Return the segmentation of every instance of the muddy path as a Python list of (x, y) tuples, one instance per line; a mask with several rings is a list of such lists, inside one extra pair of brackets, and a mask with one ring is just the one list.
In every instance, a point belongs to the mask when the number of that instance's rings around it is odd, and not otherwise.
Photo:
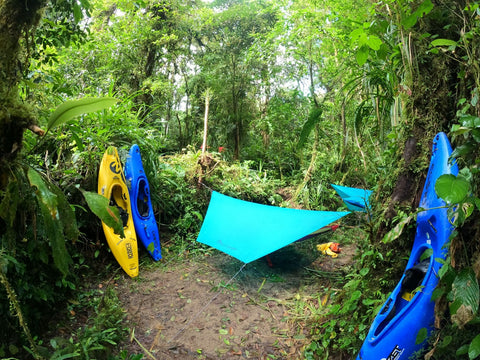
[(213, 251), (181, 261), (175, 261), (169, 253), (162, 262), (143, 270), (137, 279), (122, 278), (118, 283), (118, 296), (127, 314), (126, 320), (131, 333), (128, 343), (122, 346), (128, 348), (130, 353), (145, 353), (144, 359), (302, 359), (304, 346), (309, 343), (309, 330), (297, 319), (299, 299), (320, 293), (328, 288), (341, 285), (342, 278), (351, 265), (355, 249), (353, 245), (344, 246), (341, 253), (336, 259), (320, 254), (315, 248), (316, 242), (305, 242), (291, 245), (270, 255), (268, 259), (264, 258), (245, 265), (237, 260), (223, 253)]

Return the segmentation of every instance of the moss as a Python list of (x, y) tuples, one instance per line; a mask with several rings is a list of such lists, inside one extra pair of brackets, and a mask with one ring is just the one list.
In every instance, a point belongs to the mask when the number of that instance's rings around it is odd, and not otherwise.
[(14, 100), (12, 101), (2, 101), (1, 105), (0, 114), (0, 159), (5, 158), (10, 158), (15, 152), (15, 144), (17, 150), (20, 148), (22, 143), (24, 130), (31, 124), (35, 123), (35, 119), (34, 114), (30, 106), (20, 103)]
[[(17, 88), (20, 75), (17, 68), (20, 48), (19, 40), (37, 26), (41, 18), (40, 10), (45, 4), (46, 0), (31, 0), (19, 2), (15, 0), (5, 0), (0, 3), (0, 42), (3, 46), (0, 55), (0, 97), (0, 173), (4, 173), (9, 161), (14, 160), (22, 145), (24, 130), (36, 122), (30, 107), (22, 103), (18, 97)], [(4, 188), (5, 180), (3, 175), (0, 184), (0, 190)]]

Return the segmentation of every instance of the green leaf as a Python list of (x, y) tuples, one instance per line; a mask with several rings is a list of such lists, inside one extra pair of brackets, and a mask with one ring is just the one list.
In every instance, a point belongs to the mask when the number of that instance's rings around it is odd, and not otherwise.
[(442, 46), (457, 46), (457, 42), (449, 39), (436, 39), (431, 42), (431, 45), (435, 47)]
[(400, 220), (400, 222), (390, 231), (386, 234), (382, 240), (385, 244), (389, 243), (397, 239), (402, 233), (405, 226), (406, 225), (411, 221), (414, 216), (410, 215)]
[(425, 0), (418, 8), (415, 12), (418, 15), (416, 16), (422, 17), (430, 12), (434, 7), (433, 2), (432, 4), (431, 0)]
[(368, 58), (369, 50), (368, 52), (368, 47), (362, 46), (357, 51), (355, 55), (356, 59), (357, 62), (359, 66), (363, 66), (366, 62)]
[(462, 208), (463, 213), (465, 217), (465, 219), (469, 217), (473, 212), (475, 207), (473, 203), (468, 202), (464, 202), (466, 203), (463, 203), (461, 208)]
[(432, 292), (431, 301), (434, 301), (442, 297), (445, 293), (445, 292), (442, 288), (438, 288), (438, 287)]
[(468, 351), (469, 360), (470, 359), (476, 359), (479, 355), (480, 357), (480, 334), (478, 334), (472, 341), (469, 346)]
[(362, 294), (363, 293), (359, 290), (357, 290), (353, 292), (350, 299), (352, 300), (356, 300), (360, 298)]
[(50, 184), (50, 188), (52, 192), (56, 195), (57, 199), (57, 207), (59, 214), (60, 220), (63, 225), (63, 230), (66, 237), (75, 242), (78, 238), (80, 234), (78, 228), (75, 213), (74, 211), (68, 202), (66, 197), (64, 193), (58, 187), (53, 184)]
[(417, 15), (414, 13), (404, 19), (401, 23), (406, 30), (407, 30), (414, 26), (416, 23), (418, 19)]
[(192, 211), (191, 213), (197, 217), (201, 222), (203, 221), (203, 217), (201, 213), (197, 211)]
[(378, 37), (374, 35), (371, 35), (368, 37), (367, 44), (372, 50), (378, 51), (380, 48), (382, 44), (382, 40)]
[(468, 352), (469, 345), (465, 344), (466, 345), (463, 345), (457, 349), (456, 354), (458, 356), (467, 354)]
[(420, 258), (420, 261), (422, 261), (432, 256), (433, 254), (433, 249), (429, 248), (427, 248), (422, 254)]
[(470, 128), (476, 128), (480, 127), (480, 118), (476, 116), (470, 115), (462, 115), (459, 119), (459, 121), (463, 127)]
[(456, 158), (463, 156), (467, 156), (471, 154), (473, 152), (477, 150), (478, 146), (479, 145), (475, 142), (469, 141), (468, 142), (460, 146), (456, 147), (454, 151), (452, 152), (451, 157)]
[(443, 199), (447, 203), (452, 204), (456, 204), (460, 202), (466, 198), (469, 192), (470, 186), (469, 182), (463, 178), (457, 177), (451, 174), (447, 174), (445, 175), (441, 175), (437, 180), (435, 184), (435, 190), (438, 196)]
[(65, 238), (63, 234), (63, 228), (62, 223), (58, 220), (51, 217), (51, 211), (42, 201), (38, 201), (39, 207), (42, 213), (43, 222), (45, 227), (46, 232), (48, 236), (49, 243), (52, 250), (52, 256), (56, 267), (65, 275), (69, 273), (68, 266), (72, 261), (68, 252), (66, 248), (65, 242)]
[(312, 107), (310, 111), (309, 116), (307, 121), (304, 125), (302, 129), (298, 145), (300, 148), (304, 146), (306, 142), (308, 137), (316, 124), (320, 122), (322, 118), (323, 109), (320, 107)]
[(43, 180), (41, 176), (38, 172), (29, 167), (27, 175), (29, 180), (32, 187), (36, 187), (37, 189), (36, 193), (41, 202), (48, 208), (50, 216), (54, 219), (59, 219), (57, 204), (57, 196), (50, 191), (47, 185)]
[(476, 197), (475, 197), (473, 201), (474, 201), (474, 203), (478, 210), (480, 210), (480, 199)]
[(75, 2), (73, 6), (73, 11), (75, 23), (77, 23), (78, 24), (83, 17), (82, 10), (80, 6)]
[(88, 205), (92, 212), (104, 222), (105, 224), (113, 229), (115, 234), (119, 234), (123, 238), (125, 237), (122, 220), (121, 221), (119, 210), (115, 207), (109, 205), (109, 199), (99, 194), (82, 190), (82, 193)]
[(444, 348), (448, 347), (451, 343), (453, 339), (453, 337), (449, 335), (446, 335), (443, 340), (440, 342), (438, 346), (442, 348)]
[(478, 143), (480, 143), (480, 129), (476, 128), (471, 131), (471, 134), (474, 140)]
[(427, 328), (422, 328), (418, 331), (415, 344), (418, 345), (422, 343), (426, 340), (428, 335), (428, 331)]
[(77, 100), (70, 100), (65, 102), (57, 107), (50, 117), (47, 128), (47, 131), (68, 121), (75, 117), (80, 115), (102, 110), (107, 108), (115, 104), (118, 100), (114, 98), (110, 97), (105, 97), (101, 98), (85, 98)]
[(431, 0), (425, 0), (417, 9), (417, 10), (405, 18), (402, 22), (402, 24), (406, 30), (410, 29), (412, 27), (417, 23), (418, 19), (429, 13), (432, 10), (434, 6)]
[(66, 248), (65, 241), (63, 224), (60, 219), (59, 208), (58, 209), (59, 200), (58, 195), (51, 191), (49, 186), (38, 172), (31, 168), (29, 168), (27, 174), (31, 186), (37, 188), (36, 195), (38, 204), (41, 211), (43, 220), (50, 244), (55, 265), (64, 275), (68, 274), (68, 266), (71, 262), (71, 259)]
[(11, 180), (8, 184), (4, 194), (4, 196), (0, 204), (0, 217), (6, 222), (9, 227), (13, 227), (14, 221), (16, 217), (17, 209), (18, 204), (20, 199), (20, 193), (18, 183), (16, 180)]
[(480, 292), (479, 285), (474, 272), (472, 268), (464, 268), (455, 278), (452, 284), (452, 289), (449, 296), (453, 301), (450, 305), (450, 311), (452, 315), (452, 321), (456, 323), (461, 328), (470, 321), (475, 318), (477, 312), (478, 312), (480, 300)]
[(351, 45), (357, 44), (358, 43), (360, 38), (365, 36), (365, 32), (363, 28), (357, 28), (351, 32), (349, 36)]
[(363, 268), (359, 271), (361, 272), (359, 272), (361, 276), (366, 276), (369, 272), (370, 268), (366, 267)]
[(155, 248), (155, 244), (152, 242), (148, 245), (147, 250), (148, 251), (152, 253), (153, 253), (153, 252)]
[(453, 124), (452, 127), (451, 132), (457, 136), (462, 135), (471, 131), (471, 129), (467, 127), (461, 126), (457, 124)]

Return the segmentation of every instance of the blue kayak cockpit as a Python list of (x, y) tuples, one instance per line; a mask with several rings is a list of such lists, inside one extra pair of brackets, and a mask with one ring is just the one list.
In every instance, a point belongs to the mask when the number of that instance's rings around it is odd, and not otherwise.
[[(416, 222), (417, 226), (411, 254), (402, 277), (391, 294), (387, 298), (384, 304), (375, 318), (356, 359), (360, 360), (385, 359), (408, 359), (413, 353), (424, 351), (428, 339), (435, 327), (435, 301), (431, 299), (433, 293), (439, 281), (439, 271), (447, 257), (449, 240), (454, 228), (452, 216), (448, 209), (452, 204), (446, 204), (444, 200), (438, 197), (435, 190), (435, 185), (439, 177), (448, 174), (458, 176), (458, 167), (455, 161), (451, 159), (452, 149), (445, 133), (439, 133), (433, 138), (432, 154), (428, 171), (418, 209)], [(420, 333), (426, 335), (419, 338)]]
[(376, 342), (380, 340), (383, 331), (390, 325), (394, 326), (396, 320), (408, 315), (409, 309), (415, 306), (417, 298), (421, 296), (432, 296), (424, 291), (428, 283), (429, 277), (432, 276), (432, 268), (434, 259), (430, 256), (422, 260), (424, 254), (431, 252), (431, 248), (424, 248), (423, 254), (419, 256), (419, 261), (412, 267), (407, 269), (404, 273), (399, 283), (385, 304), (380, 311), (378, 318), (377, 327), (375, 323), (372, 325), (374, 338), (368, 339), (372, 342)]

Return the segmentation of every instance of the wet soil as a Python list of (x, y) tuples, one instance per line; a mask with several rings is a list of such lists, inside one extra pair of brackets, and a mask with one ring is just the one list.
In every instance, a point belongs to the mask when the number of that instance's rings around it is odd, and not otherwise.
[[(355, 245), (343, 246), (341, 254), (335, 259), (317, 252), (315, 244), (330, 240), (323, 238), (319, 241), (307, 241), (290, 245), (270, 255), (246, 265), (231, 257), (215, 250), (180, 261), (172, 253), (166, 253), (162, 261), (142, 270), (136, 279), (124, 277), (118, 281), (118, 295), (126, 313), (127, 325), (130, 329), (131, 335), (127, 344), (122, 344), (132, 353), (144, 353), (144, 359), (168, 360), (173, 359), (302, 359), (304, 346), (309, 344), (309, 331), (304, 322), (298, 320), (302, 300), (324, 292), (333, 287), (340, 286), (344, 275), (352, 264)], [(317, 307), (321, 305), (317, 296), (314, 301)]]

